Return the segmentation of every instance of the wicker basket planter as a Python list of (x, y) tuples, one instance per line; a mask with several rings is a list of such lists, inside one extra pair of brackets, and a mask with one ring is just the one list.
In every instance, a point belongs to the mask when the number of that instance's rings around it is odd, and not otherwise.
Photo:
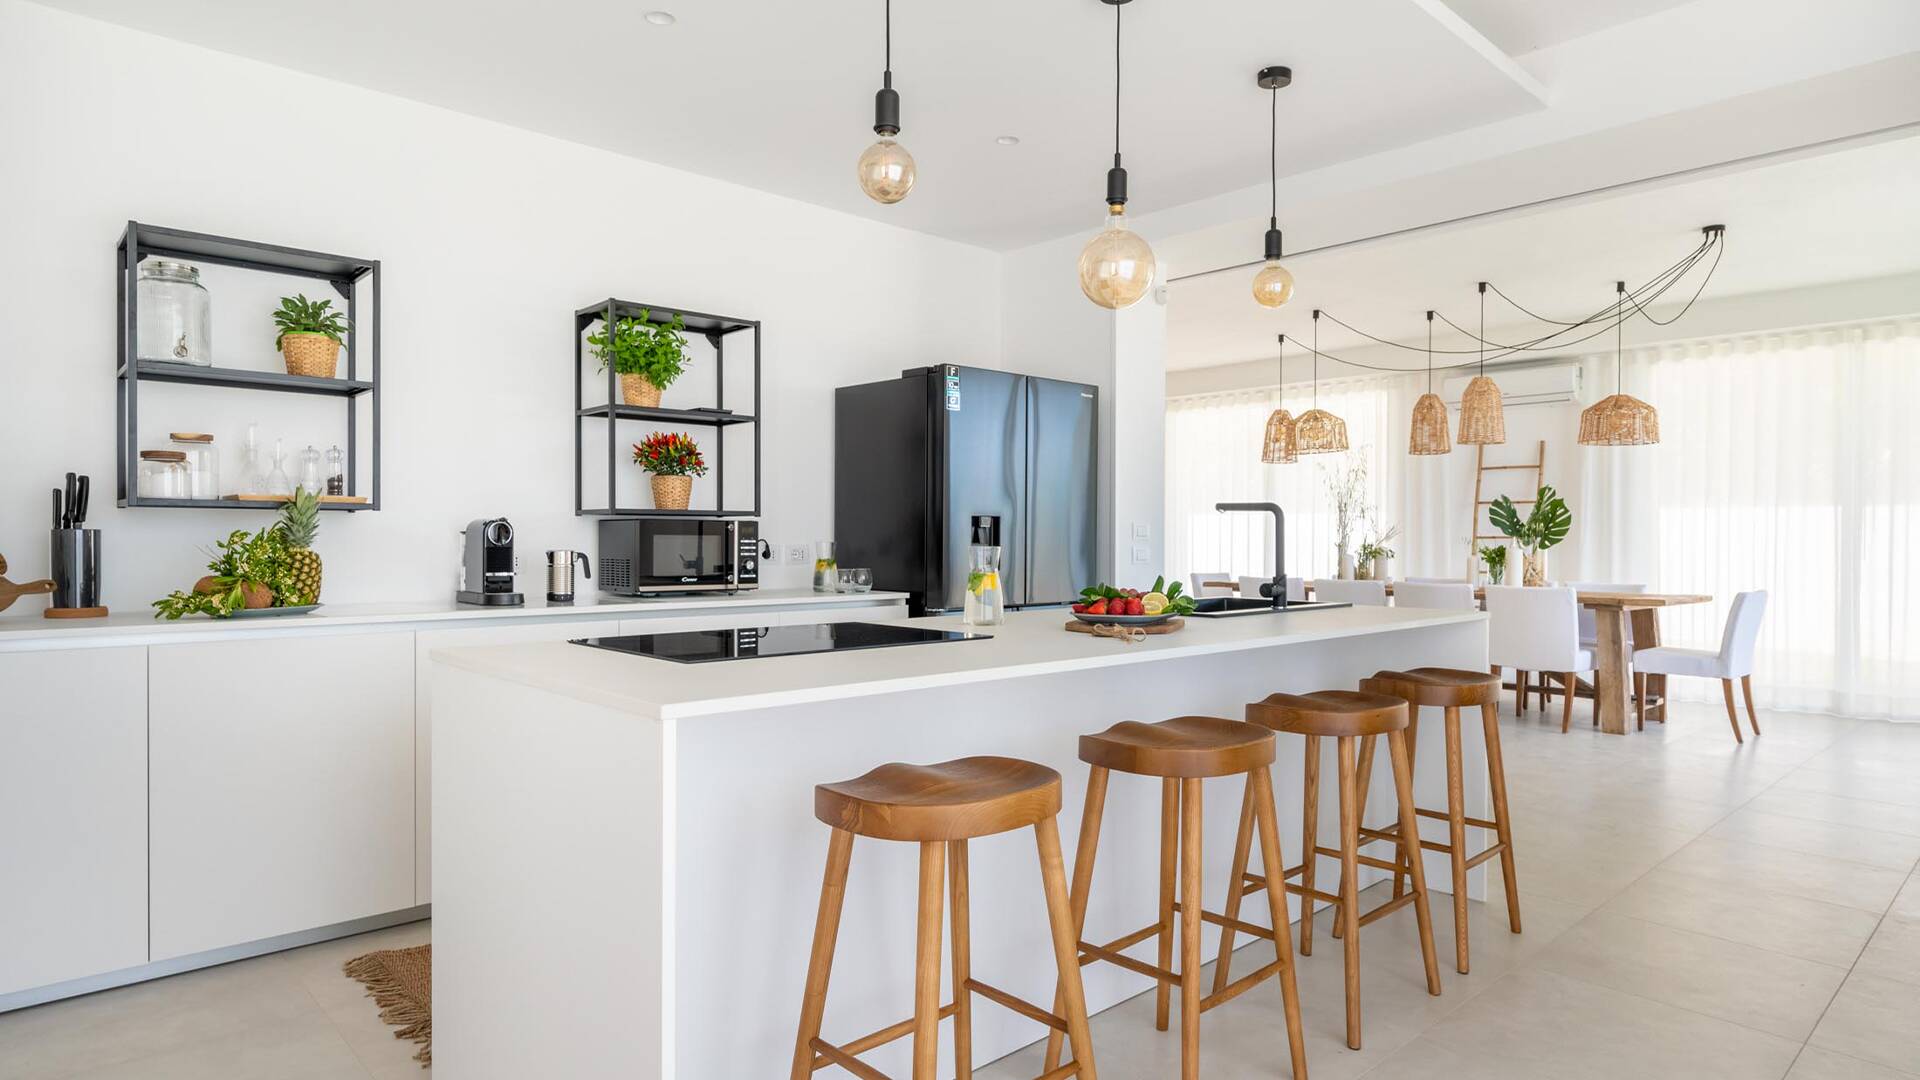
[(283, 335), (282, 350), (287, 372), (294, 375), (333, 379), (336, 375), (340, 343), (323, 334), (293, 332)]
[(665, 510), (684, 510), (689, 508), (693, 477), (684, 475), (656, 475), (651, 475), (651, 481), (655, 508)]
[(657, 408), (661, 404), (662, 388), (654, 384), (641, 374), (620, 374), (620, 380), (623, 403), (630, 406)]

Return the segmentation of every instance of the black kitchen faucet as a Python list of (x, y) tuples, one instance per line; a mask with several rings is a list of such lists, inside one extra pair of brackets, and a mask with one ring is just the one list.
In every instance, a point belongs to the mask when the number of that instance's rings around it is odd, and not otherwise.
[(1271, 581), (1261, 586), (1261, 594), (1272, 599), (1272, 607), (1277, 610), (1287, 607), (1287, 593), (1284, 557), (1285, 551), (1284, 526), (1284, 513), (1279, 505), (1269, 502), (1224, 502), (1215, 504), (1218, 512), (1265, 512), (1273, 514), (1275, 547), (1274, 562), (1274, 576)]

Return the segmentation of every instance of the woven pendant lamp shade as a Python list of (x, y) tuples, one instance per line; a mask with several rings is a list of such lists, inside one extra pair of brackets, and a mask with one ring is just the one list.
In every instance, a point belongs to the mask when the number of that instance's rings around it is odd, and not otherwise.
[(1288, 410), (1280, 408), (1271, 413), (1266, 426), (1261, 460), (1267, 464), (1291, 464), (1297, 461), (1298, 456), (1295, 438), (1295, 422)]
[(1581, 413), (1578, 442), (1583, 446), (1632, 446), (1657, 444), (1660, 440), (1658, 411), (1650, 404), (1623, 393), (1616, 393), (1588, 407)]
[(1503, 444), (1506, 440), (1503, 405), (1500, 390), (1491, 378), (1480, 374), (1470, 381), (1462, 396), (1458, 441), (1461, 445), (1488, 444)]
[(1438, 395), (1428, 392), (1419, 398), (1413, 409), (1409, 449), (1411, 455), (1441, 455), (1450, 453), (1452, 448), (1449, 434), (1447, 411), (1443, 401)]
[(1346, 424), (1342, 419), (1322, 409), (1312, 408), (1298, 417), (1294, 424), (1296, 453), (1301, 454), (1343, 452), (1349, 449)]

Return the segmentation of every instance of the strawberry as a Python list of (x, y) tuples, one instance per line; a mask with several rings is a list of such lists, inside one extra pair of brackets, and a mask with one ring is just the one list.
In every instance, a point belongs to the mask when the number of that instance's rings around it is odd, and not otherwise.
[(1085, 613), (1096, 615), (1104, 615), (1108, 613), (1108, 601), (1103, 598), (1087, 606)]
[(1135, 596), (1128, 599), (1126, 607), (1126, 614), (1132, 616), (1139, 616), (1144, 614), (1143, 602), (1139, 597)]
[(1089, 605), (1082, 603), (1076, 603), (1070, 606), (1073, 613), (1086, 613), (1088, 609)]

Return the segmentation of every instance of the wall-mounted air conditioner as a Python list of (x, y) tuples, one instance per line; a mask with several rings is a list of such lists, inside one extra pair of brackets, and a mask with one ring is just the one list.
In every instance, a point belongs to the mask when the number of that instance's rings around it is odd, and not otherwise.
[[(1568, 403), (1579, 399), (1582, 369), (1578, 363), (1559, 364), (1517, 368), (1501, 367), (1490, 368), (1488, 374), (1500, 389), (1504, 406)], [(1449, 409), (1458, 409), (1464, 391), (1473, 376), (1471, 369), (1461, 369), (1467, 373), (1447, 378), (1441, 391)]]

